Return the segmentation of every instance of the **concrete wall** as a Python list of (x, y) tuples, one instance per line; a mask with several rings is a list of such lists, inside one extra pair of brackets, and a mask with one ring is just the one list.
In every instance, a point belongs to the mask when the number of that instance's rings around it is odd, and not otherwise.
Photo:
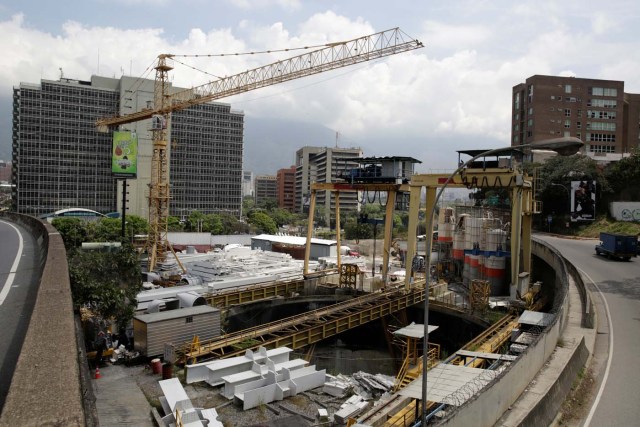
[[(77, 341), (76, 323), (74, 317), (66, 254), (61, 236), (51, 225), (25, 215), (2, 213), (2, 217), (29, 230), (36, 239), (41, 256), (41, 279), (31, 319), (0, 420), (0, 426), (85, 425), (97, 425), (96, 407), (91, 408), (93, 401), (84, 352)], [(88, 408), (85, 415), (85, 404)]]
[[(520, 357), (494, 380), (480, 393), (476, 393), (474, 397), (444, 419), (441, 425), (454, 426), (465, 426), (469, 425), (486, 426), (494, 425), (518, 398), (545, 364), (557, 346), (559, 338), (568, 321), (569, 304), (568, 289), (571, 282), (579, 287), (584, 285), (574, 282), (574, 277), (569, 273), (576, 272), (567, 268), (567, 264), (561, 254), (543, 242), (535, 239), (532, 243), (532, 250), (534, 254), (549, 264), (556, 272), (556, 302), (554, 309), (556, 316), (554, 321)], [(556, 415), (578, 372), (587, 360), (588, 353), (583, 340), (571, 352), (564, 368), (545, 395), (540, 398), (538, 402), (523, 418), (521, 425), (549, 425)], [(583, 299), (583, 314), (586, 307)]]

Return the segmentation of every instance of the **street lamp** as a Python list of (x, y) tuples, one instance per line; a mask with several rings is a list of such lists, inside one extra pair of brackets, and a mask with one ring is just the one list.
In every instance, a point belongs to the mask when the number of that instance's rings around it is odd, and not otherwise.
[(429, 280), (430, 262), (433, 238), (432, 240), (431, 236), (433, 224), (432, 222), (435, 210), (442, 193), (455, 176), (460, 173), (476, 160), (482, 157), (486, 157), (496, 155), (515, 150), (526, 149), (541, 149), (552, 150), (563, 156), (567, 156), (575, 154), (585, 145), (579, 138), (571, 137), (561, 137), (515, 146), (503, 147), (489, 150), (476, 155), (469, 160), (462, 164), (449, 176), (439, 189), (436, 195), (431, 212), (427, 213), (426, 224), (426, 231), (427, 235), (426, 242), (425, 270), (426, 274), (424, 302), (424, 330), (423, 349), (422, 406), (421, 427), (426, 426), (427, 408), (427, 374), (428, 334)]

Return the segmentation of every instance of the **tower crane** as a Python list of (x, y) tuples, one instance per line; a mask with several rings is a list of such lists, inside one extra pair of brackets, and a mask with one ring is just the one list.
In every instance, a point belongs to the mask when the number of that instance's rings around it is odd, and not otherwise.
[(193, 88), (172, 93), (169, 92), (169, 71), (174, 69), (166, 62), (178, 55), (170, 54), (159, 54), (155, 70), (154, 103), (152, 108), (120, 116), (99, 119), (96, 123), (99, 131), (106, 131), (111, 127), (152, 118), (152, 137), (153, 145), (150, 183), (149, 188), (149, 232), (146, 247), (148, 255), (148, 271), (154, 270), (158, 261), (164, 261), (168, 249), (172, 250), (167, 240), (169, 208), (170, 198), (168, 176), (169, 163), (167, 149), (167, 133), (171, 112), (268, 86), (408, 51), (423, 47), (422, 42), (410, 38), (398, 28), (394, 28), (347, 41), (327, 44), (323, 48), (306, 53), (230, 76), (218, 79)]

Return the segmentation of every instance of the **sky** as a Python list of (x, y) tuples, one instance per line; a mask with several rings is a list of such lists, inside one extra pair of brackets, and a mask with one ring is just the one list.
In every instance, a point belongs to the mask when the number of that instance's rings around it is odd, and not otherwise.
[[(453, 168), (457, 161), (456, 150), (494, 148), (510, 145), (511, 88), (535, 74), (571, 76), (625, 81), (625, 92), (640, 94), (640, 3), (636, 0), (529, 1), (483, 0), (422, 1), (220, 0), (74, 0), (53, 2), (49, 0), (0, 0), (0, 47), (4, 57), (0, 73), (0, 135), (0, 146), (10, 146), (12, 89), (22, 82), (37, 83), (42, 79), (70, 78), (89, 81), (91, 75), (149, 77), (158, 54), (164, 53), (205, 55), (270, 51), (347, 40), (396, 27), (424, 44), (424, 48), (371, 62), (281, 84), (224, 99), (232, 108), (245, 111), (245, 122), (255, 118), (299, 121), (323, 126), (337, 133), (340, 147), (362, 147), (366, 155), (407, 155), (422, 161), (418, 172), (435, 172)], [(189, 87), (279, 60), (293, 54), (275, 53), (189, 59), (183, 61), (207, 73), (176, 64), (170, 78), (175, 85)], [(290, 166), (292, 157), (286, 156), (281, 166)], [(337, 144), (333, 136), (326, 146)]]

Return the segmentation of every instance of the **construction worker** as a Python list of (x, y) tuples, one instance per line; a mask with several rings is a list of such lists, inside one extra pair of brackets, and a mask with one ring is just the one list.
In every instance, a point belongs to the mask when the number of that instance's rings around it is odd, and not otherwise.
[(104, 332), (100, 331), (98, 334), (96, 341), (96, 358), (95, 356), (96, 363), (96, 367), (99, 367), (102, 362), (102, 359), (103, 353), (107, 348), (106, 337)]

